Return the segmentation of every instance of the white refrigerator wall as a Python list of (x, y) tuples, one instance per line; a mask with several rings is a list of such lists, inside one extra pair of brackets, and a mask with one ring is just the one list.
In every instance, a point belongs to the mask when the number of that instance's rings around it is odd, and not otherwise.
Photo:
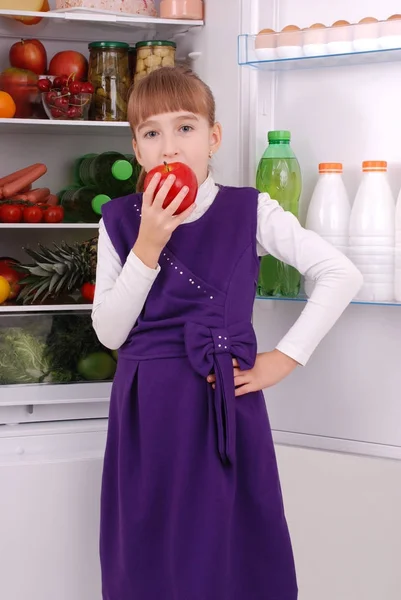
[[(399, 600), (401, 593), (401, 577), (399, 573), (400, 539), (401, 461), (323, 451), (327, 449), (400, 458), (401, 434), (400, 376), (399, 359), (401, 352), (401, 314), (398, 308), (351, 306), (315, 353), (305, 369), (301, 368), (284, 383), (266, 393), (267, 404), (275, 436), (285, 504), (293, 541), (300, 588), (300, 600), (378, 600)], [(356, 194), (362, 160), (384, 159), (389, 161), (391, 187), (396, 195), (401, 185), (399, 150), (401, 131), (399, 112), (401, 64), (396, 63), (275, 74), (259, 73), (259, 104), (256, 116), (256, 160), (260, 157), (266, 145), (266, 133), (271, 128), (292, 130), (293, 146), (301, 165), (304, 181), (301, 205), (301, 222), (304, 218), (317, 175), (317, 164), (323, 161), (340, 161), (344, 163), (344, 179), (352, 198)], [(280, 0), (274, 4), (259, 3), (259, 19), (252, 33), (268, 26), (278, 30), (291, 23), (304, 28), (318, 21), (328, 25), (341, 18), (353, 22), (369, 15), (383, 20), (400, 9), (396, 0), (323, 3), (318, 0)], [(258, 301), (255, 310), (255, 324), (261, 350), (271, 349), (293, 324), (302, 309), (302, 305), (286, 302)], [(296, 444), (309, 446), (316, 449), (302, 449)], [(295, 444), (289, 448), (279, 443)]]

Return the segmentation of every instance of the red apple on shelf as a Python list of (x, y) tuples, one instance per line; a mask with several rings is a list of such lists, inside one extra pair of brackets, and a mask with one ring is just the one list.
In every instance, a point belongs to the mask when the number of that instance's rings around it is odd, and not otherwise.
[(144, 189), (146, 190), (151, 180), (156, 173), (161, 173), (161, 178), (156, 190), (156, 194), (162, 186), (165, 181), (170, 174), (175, 175), (176, 179), (167, 196), (163, 204), (163, 208), (166, 208), (175, 198), (184, 186), (188, 186), (189, 191), (176, 211), (175, 214), (179, 214), (188, 208), (195, 201), (198, 189), (198, 185), (196, 175), (190, 167), (180, 162), (174, 162), (169, 164), (165, 163), (154, 168), (147, 174), (144, 183)]
[(36, 74), (39, 75), (46, 73), (47, 65), (47, 55), (46, 50), (42, 43), (38, 39), (26, 40), (22, 39), (11, 46), (9, 53), (9, 58), (11, 66), (15, 68), (30, 70)]
[(38, 91), (37, 86), (38, 78), (36, 74), (28, 70), (13, 68), (8, 68), (0, 74), (0, 90), (4, 91), (10, 94), (14, 101), (17, 107), (15, 118), (31, 118), (34, 111), (34, 104), (38, 96)]
[[(53, 56), (50, 62), (48, 72), (51, 75), (58, 77), (67, 77), (74, 75), (74, 81), (83, 81), (87, 78), (88, 66), (88, 62), (85, 56), (79, 52), (66, 50), (68, 51), (62, 51)], [(67, 84), (67, 79), (64, 83)]]

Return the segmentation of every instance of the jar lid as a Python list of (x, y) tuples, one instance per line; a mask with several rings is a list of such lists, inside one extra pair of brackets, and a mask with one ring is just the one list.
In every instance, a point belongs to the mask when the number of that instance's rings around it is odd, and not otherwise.
[(176, 48), (176, 44), (175, 42), (159, 40), (150, 40), (146, 41), (136, 42), (136, 48), (144, 47), (149, 46), (169, 46), (175, 48)]
[(117, 48), (129, 50), (130, 47), (128, 43), (123, 42), (111, 41), (97, 41), (89, 44), (88, 47), (89, 49), (96, 48), (107, 48), (105, 49)]
[(285, 141), (289, 142), (291, 139), (291, 135), (290, 131), (284, 130), (276, 130), (272, 131), (268, 131), (268, 140), (269, 142), (276, 141)]

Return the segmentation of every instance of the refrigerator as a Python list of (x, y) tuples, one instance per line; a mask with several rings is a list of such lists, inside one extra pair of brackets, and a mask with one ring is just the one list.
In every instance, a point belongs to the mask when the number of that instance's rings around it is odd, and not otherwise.
[[(212, 162), (213, 175), (219, 183), (236, 186), (255, 185), (256, 166), (267, 143), (269, 129), (290, 129), (293, 148), (300, 163), (303, 180), (299, 219), (303, 224), (320, 162), (335, 161), (344, 164), (344, 180), (351, 198), (355, 197), (363, 160), (388, 160), (391, 186), (395, 197), (401, 187), (400, 147), (401, 45), (386, 52), (261, 61), (254, 55), (255, 35), (264, 27), (279, 31), (290, 23), (302, 29), (319, 22), (328, 26), (342, 18), (353, 24), (368, 16), (383, 21), (400, 10), (396, 0), (323, 3), (318, 0), (205, 0), (205, 22), (165, 21), (143, 17), (134, 19), (105, 12), (78, 11), (49, 14), (37, 25), (27, 26), (9, 19), (6, 11), (0, 9), (0, 69), (7, 68), (9, 47), (23, 36), (41, 39), (49, 56), (67, 48), (87, 54), (88, 41), (111, 40), (133, 43), (147, 39), (165, 39), (177, 42), (177, 61), (186, 61), (210, 86), (216, 98), (217, 116), (223, 127), (223, 145)], [(276, 446), (285, 505), (294, 547), (301, 600), (399, 600), (401, 593), (401, 576), (398, 565), (401, 554), (401, 409), (400, 394), (401, 306), (352, 303), (303, 369), (299, 368), (286, 381), (264, 392)], [(98, 548), (100, 487), (111, 382), (81, 383), (57, 385), (0, 385), (0, 597), (12, 600), (101, 600)], [(49, 169), (42, 182), (54, 192), (71, 183), (73, 159), (88, 153), (112, 150), (132, 153), (130, 131), (127, 123), (66, 123), (29, 119), (0, 119), (0, 176), (35, 162), (44, 162)], [(0, 255), (26, 261), (25, 246), (86, 240), (96, 234), (96, 225), (0, 225)], [(253, 319), (260, 352), (273, 348), (302, 312), (303, 301), (256, 299)], [(0, 335), (9, 326), (51, 328), (56, 316), (64, 315), (68, 319), (90, 314), (90, 304), (70, 306), (49, 304), (39, 307), (0, 308)]]

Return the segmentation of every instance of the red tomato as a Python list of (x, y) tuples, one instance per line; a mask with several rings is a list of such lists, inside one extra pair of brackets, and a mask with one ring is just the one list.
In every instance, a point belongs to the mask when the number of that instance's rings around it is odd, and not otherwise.
[(17, 223), (21, 222), (22, 216), (22, 209), (20, 206), (11, 204), (4, 204), (0, 206), (0, 221), (6, 223)]
[(38, 223), (42, 221), (43, 217), (43, 212), (41, 208), (37, 206), (27, 206), (23, 208), (23, 218), (24, 222), (29, 223)]
[(58, 223), (63, 221), (64, 215), (64, 210), (62, 206), (49, 206), (44, 212), (44, 221), (47, 223)]
[(184, 186), (188, 186), (189, 192), (176, 211), (175, 214), (179, 214), (188, 208), (192, 204), (194, 203), (198, 189), (197, 179), (195, 173), (185, 164), (179, 162), (175, 162), (169, 164), (165, 163), (154, 168), (147, 174), (144, 183), (144, 189), (146, 189), (154, 175), (157, 173), (161, 173), (161, 179), (155, 193), (157, 193), (169, 175), (174, 174), (176, 179), (163, 204), (163, 208), (166, 208), (175, 198)]
[(83, 284), (80, 290), (82, 297), (86, 300), (93, 303), (95, 291), (95, 285), (91, 283), (88, 282)]

